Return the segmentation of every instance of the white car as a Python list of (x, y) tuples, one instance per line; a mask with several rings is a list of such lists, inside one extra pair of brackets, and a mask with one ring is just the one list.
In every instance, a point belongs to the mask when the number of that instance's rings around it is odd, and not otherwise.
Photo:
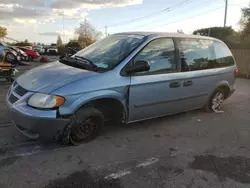
[(48, 48), (47, 51), (47, 53), (52, 54), (57, 54), (58, 52), (57, 48)]

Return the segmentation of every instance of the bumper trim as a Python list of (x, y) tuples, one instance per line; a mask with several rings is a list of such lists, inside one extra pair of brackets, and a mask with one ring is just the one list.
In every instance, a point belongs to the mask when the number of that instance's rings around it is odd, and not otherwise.
[(12, 123), (18, 131), (20, 131), (22, 134), (31, 139), (38, 139), (39, 138), (39, 134), (32, 133), (27, 130), (23, 129), (21, 129), (18, 125), (17, 126), (13, 120)]

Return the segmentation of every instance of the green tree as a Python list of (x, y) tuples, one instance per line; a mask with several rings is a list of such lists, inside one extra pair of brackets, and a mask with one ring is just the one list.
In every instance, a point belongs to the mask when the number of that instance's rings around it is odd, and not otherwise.
[(213, 27), (209, 28), (205, 28), (199, 29), (194, 31), (193, 34), (196, 35), (209, 36), (223, 40), (226, 40), (226, 37), (233, 34), (235, 31), (231, 28), (233, 27)]
[(57, 46), (62, 46), (63, 44), (60, 34), (57, 39)]
[(99, 30), (98, 32), (85, 18), (84, 22), (80, 23), (80, 26), (77, 28), (76, 28), (75, 32), (78, 37), (78, 41), (81, 46), (82, 47), (84, 48), (89, 45), (93, 43), (102, 36), (102, 34)]
[(248, 7), (244, 7), (246, 8), (242, 8), (241, 11), (241, 19), (240, 19), (241, 33), (242, 37), (246, 37), (249, 36), (250, 32), (250, 8)]
[(7, 29), (1, 26), (0, 27), (0, 38), (2, 38), (6, 36), (7, 34)]
[(32, 43), (29, 43), (27, 39), (24, 41), (15, 43), (14, 45), (17, 46), (32, 46)]
[(73, 48), (77, 48), (77, 49), (82, 47), (80, 45), (78, 41), (79, 40), (71, 40), (66, 44), (66, 48), (70, 47)]

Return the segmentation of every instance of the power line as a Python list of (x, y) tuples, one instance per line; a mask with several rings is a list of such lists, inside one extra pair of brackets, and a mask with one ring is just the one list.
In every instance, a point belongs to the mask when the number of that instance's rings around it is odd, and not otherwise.
[[(166, 24), (160, 25), (155, 26), (157, 27), (164, 26), (176, 23), (187, 20), (191, 18), (192, 18), (206, 14), (223, 8), (226, 6), (222, 6), (217, 8), (201, 13), (193, 16), (188, 17), (184, 19), (181, 19), (176, 21), (170, 22)], [(152, 23), (158, 22), (159, 21), (163, 21), (161, 20), (156, 20), (158, 21), (154, 21), (140, 26), (135, 27), (137, 28), (140, 27), (145, 27), (143, 26), (150, 25)], [(227, 6), (233, 6), (240, 5), (242, 4), (230, 4)]]
[[(144, 27), (150, 24), (158, 22), (162, 22), (163, 20), (161, 19), (163, 18), (159, 19), (149, 22), (145, 24), (134, 27), (130, 28), (131, 29), (135, 29), (139, 27), (139, 28)], [(202, 2), (203, 1), (198, 1), (203, 3), (210, 1), (212, 0), (208, 0), (204, 1)]]
[(184, 19), (182, 19), (175, 21), (162, 25), (158, 25), (158, 28), (160, 26), (164, 26), (172, 24), (177, 23), (181, 21), (184, 21), (189, 19), (192, 18), (203, 15), (208, 13), (213, 12), (220, 9), (224, 8), (224, 6), (223, 6), (216, 8), (202, 13), (192, 16), (188, 17)]
[[(164, 26), (180, 22), (180, 21), (184, 21), (189, 19), (192, 18), (203, 15), (208, 13), (213, 12), (220, 9), (225, 8), (225, 6), (222, 6), (217, 8), (201, 13), (193, 16), (187, 17), (187, 18), (175, 21), (162, 25), (158, 25), (158, 28), (160, 26)], [(240, 4), (229, 4), (229, 6), (233, 6), (238, 5)]]
[(122, 22), (115, 24), (107, 26), (110, 27), (114, 27), (119, 25), (123, 25), (124, 24), (133, 22), (147, 18), (151, 16), (159, 14), (167, 11), (168, 12), (172, 11), (173, 9), (177, 8), (181, 5), (193, 2), (193, 1), (197, 1), (195, 0), (185, 0), (181, 2), (166, 8), (160, 11), (155, 12), (144, 16), (140, 17), (130, 20)]

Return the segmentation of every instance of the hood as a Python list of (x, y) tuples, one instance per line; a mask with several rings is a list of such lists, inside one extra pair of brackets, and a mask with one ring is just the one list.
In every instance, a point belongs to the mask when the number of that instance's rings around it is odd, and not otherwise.
[(37, 92), (37, 91), (46, 93), (50, 93), (55, 90), (72, 82), (82, 79), (87, 78), (91, 76), (99, 74), (99, 73), (94, 72), (69, 66), (61, 63), (58, 61), (56, 62), (47, 64), (30, 70), (19, 77), (18, 76), (17, 82), (19, 85), (28, 90)]
[(19, 53), (20, 51), (21, 55), (26, 56), (28, 55), (23, 51), (20, 49), (19, 48)]

